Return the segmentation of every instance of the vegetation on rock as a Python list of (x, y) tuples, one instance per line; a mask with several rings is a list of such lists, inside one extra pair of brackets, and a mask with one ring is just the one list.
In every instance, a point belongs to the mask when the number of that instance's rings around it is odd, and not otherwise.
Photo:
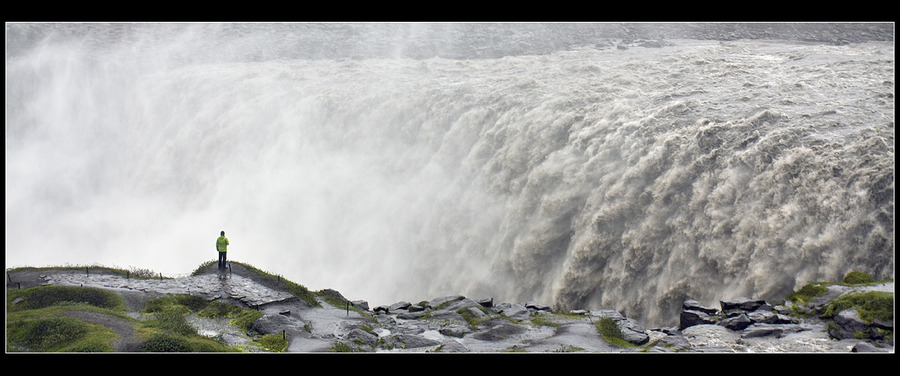
[[(186, 317), (193, 314), (200, 318), (227, 318), (229, 323), (248, 335), (254, 343), (248, 347), (261, 351), (286, 351), (289, 342), (283, 334), (254, 335), (253, 324), (264, 315), (258, 310), (244, 309), (237, 305), (188, 294), (170, 294), (147, 301), (141, 314), (145, 316), (142, 321), (129, 317), (123, 297), (109, 290), (87, 287), (61, 286), (41, 286), (21, 290), (7, 290), (7, 348), (13, 352), (104, 352), (115, 351), (112, 344), (120, 336), (112, 328), (78, 319), (78, 311), (109, 316), (130, 324), (140, 341), (140, 351), (155, 352), (216, 352), (247, 351), (244, 347), (230, 347), (221, 339), (202, 336)], [(867, 273), (851, 272), (839, 283), (813, 282), (786, 296), (794, 304), (795, 314), (815, 315), (822, 319), (830, 319), (848, 309), (856, 310), (860, 319), (867, 323), (881, 325), (875, 329), (879, 337), (893, 342), (893, 331), (882, 323), (893, 323), (893, 293), (874, 291), (845, 294), (831, 301), (811, 303), (831, 292), (830, 286), (837, 284), (850, 287), (874, 284), (875, 280)], [(311, 292), (303, 286), (244, 264), (232, 263), (252, 272), (252, 280), (290, 292), (313, 307), (321, 307), (320, 301), (339, 308), (352, 309), (369, 318), (377, 325), (378, 320), (367, 312), (354, 306), (338, 292), (330, 290)], [(514, 323), (518, 321), (480, 306), (470, 305), (454, 311), (475, 331), (487, 320), (502, 318)], [(606, 342), (619, 347), (640, 347), (629, 342), (614, 318), (603, 317), (595, 323), (596, 330)], [(529, 319), (529, 325), (558, 327), (557, 319), (572, 318), (563, 313), (543, 312)], [(359, 351), (372, 346), (357, 339), (355, 343), (335, 342), (331, 350), (336, 352)], [(450, 301), (433, 308), (429, 302), (423, 301), (416, 306), (423, 310), (417, 319), (435, 320), (434, 313), (449, 305)], [(401, 342), (385, 344), (382, 338), (376, 346), (387, 349), (406, 346)], [(103, 272), (135, 277), (131, 272), (104, 268)], [(216, 263), (212, 261), (198, 268), (194, 275), (202, 274)], [(580, 351), (574, 347), (559, 347), (559, 352)], [(371, 335), (374, 329), (362, 324), (361, 329)], [(507, 351), (521, 350), (517, 345)], [(141, 274), (149, 276), (154, 274), (148, 271)], [(471, 307), (479, 308), (482, 314)]]
[(875, 282), (873, 277), (867, 273), (855, 271), (851, 271), (853, 272), (848, 273), (842, 281), (843, 284), (852, 285), (870, 284)]

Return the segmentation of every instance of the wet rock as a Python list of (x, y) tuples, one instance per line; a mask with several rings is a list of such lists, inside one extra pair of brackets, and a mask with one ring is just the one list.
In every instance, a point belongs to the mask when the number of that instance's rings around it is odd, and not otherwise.
[(858, 317), (858, 311), (855, 309), (845, 309), (833, 318), (833, 324), (829, 330), (829, 334), (836, 339), (847, 339), (862, 338), (859, 336), (864, 336), (875, 339), (879, 339), (883, 336), (880, 331), (874, 329), (873, 325), (868, 324)]
[(457, 312), (468, 308), (473, 307), (480, 309), (481, 305), (477, 302), (473, 300), (464, 298), (443, 303), (441, 306), (436, 312), (441, 312), (445, 311), (450, 312)]
[(441, 342), (426, 338), (424, 336), (411, 334), (399, 334), (395, 335), (391, 335), (384, 338), (383, 348), (388, 349), (407, 349), (437, 346), (441, 344)]
[(638, 321), (627, 317), (626, 319), (617, 321), (618, 326), (622, 332), (624, 339), (630, 343), (637, 345), (643, 345), (649, 341), (649, 336)]
[(886, 350), (879, 348), (868, 342), (860, 342), (853, 346), (851, 352), (857, 353), (878, 352), (885, 352)]
[(302, 327), (304, 323), (300, 320), (289, 316), (290, 315), (274, 314), (276, 315), (267, 314), (254, 322), (251, 328), (258, 333), (265, 335), (266, 334), (271, 334), (282, 333), (283, 331), (288, 329), (295, 330)]
[(773, 336), (777, 338), (780, 338), (788, 334), (799, 332), (805, 330), (803, 326), (795, 324), (775, 324), (757, 323), (751, 325), (742, 331), (741, 338), (752, 338), (769, 336)]
[(455, 340), (451, 339), (447, 339), (443, 341), (437, 351), (444, 352), (449, 352), (454, 353), (463, 352), (467, 352), (470, 350), (460, 343)]
[(375, 347), (378, 342), (378, 337), (374, 334), (368, 332), (358, 328), (354, 328), (347, 335), (347, 339), (355, 342), (364, 344), (370, 347)]
[(731, 330), (738, 331), (743, 330), (754, 323), (746, 314), (741, 313), (739, 315), (727, 318), (718, 323), (721, 325)]
[(533, 310), (538, 311), (550, 312), (551, 311), (550, 307), (539, 303), (531, 302), (529, 302), (525, 304), (525, 308)]
[(399, 310), (407, 310), (412, 304), (408, 302), (403, 301), (392, 304), (388, 308), (390, 312), (395, 312)]
[(476, 300), (480, 305), (484, 307), (489, 308), (493, 307), (493, 298), (491, 297), (483, 297)]
[(657, 346), (661, 346), (672, 349), (678, 351), (683, 351), (691, 349), (691, 344), (681, 335), (667, 335), (659, 340), (657, 343)]
[(481, 309), (476, 307), (466, 307), (464, 310), (467, 314), (476, 319), (479, 319), (484, 318), (489, 316)]
[(514, 324), (504, 319), (497, 320), (491, 320), (478, 326), (486, 329), (471, 334), (473, 338), (485, 341), (496, 341), (508, 338), (525, 332), (527, 329), (523, 326)]
[(760, 308), (769, 305), (763, 300), (759, 300), (751, 299), (743, 297), (733, 298), (734, 299), (724, 300), (720, 301), (722, 311), (739, 310), (750, 312), (754, 311)]
[(698, 325), (706, 325), (713, 324), (717, 323), (717, 319), (704, 312), (687, 310), (681, 312), (680, 317), (680, 329), (683, 330), (690, 327)]
[(465, 297), (460, 295), (455, 295), (451, 296), (447, 296), (433, 299), (429, 303), (430, 307), (436, 309), (442, 308), (441, 306), (448, 303), (465, 299)]
[(397, 318), (405, 320), (415, 320), (424, 317), (427, 313), (423, 311), (418, 311), (416, 312), (403, 312), (397, 313)]
[(501, 303), (494, 308), (500, 313), (515, 320), (527, 320), (531, 318), (531, 312), (523, 305), (516, 303)]
[(736, 332), (719, 325), (707, 325), (697, 325), (687, 328), (682, 331), (684, 337), (691, 345), (693, 350), (703, 352), (732, 352), (738, 341), (741, 337), (740, 332)]
[(702, 305), (701, 303), (693, 299), (689, 299), (684, 301), (682, 306), (682, 310), (689, 311), (694, 311), (706, 313), (708, 315), (713, 315), (719, 311), (715, 308)]
[(461, 338), (468, 334), (472, 333), (474, 331), (466, 324), (457, 324), (451, 323), (443, 326), (437, 331), (444, 336), (459, 338)]
[(876, 328), (893, 331), (894, 329), (894, 325), (892, 321), (884, 321), (877, 318), (873, 319), (873, 324)]
[(772, 311), (755, 311), (747, 314), (748, 318), (754, 323), (779, 324), (789, 324), (794, 323), (795, 320), (788, 316), (776, 313)]
[(460, 314), (456, 312), (442, 311), (434, 311), (431, 316), (433, 321), (437, 322), (446, 323), (459, 323), (464, 324), (468, 321)]
[(614, 310), (606, 309), (599, 310), (595, 310), (590, 312), (591, 315), (601, 318), (610, 318), (617, 321), (623, 320), (626, 318), (619, 312)]
[(649, 340), (649, 336), (647, 332), (639, 322), (631, 318), (627, 318), (619, 312), (611, 309), (602, 309), (589, 312), (591, 315), (601, 318), (608, 318), (614, 320), (624, 336), (625, 340), (633, 344), (641, 345), (647, 343)]

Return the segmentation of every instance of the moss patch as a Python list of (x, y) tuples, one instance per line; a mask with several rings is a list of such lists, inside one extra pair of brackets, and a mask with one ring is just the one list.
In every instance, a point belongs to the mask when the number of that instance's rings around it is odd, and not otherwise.
[(7, 309), (11, 312), (26, 310), (38, 309), (56, 305), (62, 305), (85, 304), (96, 307), (119, 311), (125, 310), (124, 299), (115, 293), (97, 288), (65, 286), (43, 286), (20, 290), (8, 290), (7, 299)]
[(870, 284), (875, 283), (874, 278), (867, 273), (854, 271), (849, 273), (848, 273), (842, 281), (843, 284), (852, 285)]
[(830, 303), (825, 309), (821, 317), (826, 318), (832, 318), (845, 309), (855, 308), (859, 313), (859, 318), (870, 324), (876, 319), (883, 321), (893, 322), (893, 312), (894, 306), (892, 293), (886, 292), (871, 291), (869, 292), (849, 294), (841, 297)]
[(606, 317), (602, 318), (595, 324), (598, 331), (602, 338), (607, 342), (613, 345), (621, 347), (636, 347), (636, 346), (625, 340), (624, 335), (614, 319)]

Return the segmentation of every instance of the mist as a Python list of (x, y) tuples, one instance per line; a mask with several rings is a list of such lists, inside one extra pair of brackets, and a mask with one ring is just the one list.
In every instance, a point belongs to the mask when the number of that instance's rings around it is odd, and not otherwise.
[[(222, 230), (230, 240), (228, 258), (280, 275), (314, 290), (329, 288), (376, 305), (453, 295), (492, 296), (499, 301), (539, 301), (562, 308), (614, 308), (650, 322), (666, 321), (685, 298), (707, 300), (727, 296), (776, 297), (813, 280), (835, 280), (852, 270), (866, 271), (878, 278), (893, 278), (893, 44), (880, 42), (837, 45), (758, 41), (680, 40), (660, 48), (618, 48), (596, 36), (619, 25), (592, 25), (346, 24), (7, 24), (6, 266), (100, 265), (145, 268), (173, 276), (184, 275), (215, 256), (214, 241)], [(506, 33), (466, 33), (491, 26)]]

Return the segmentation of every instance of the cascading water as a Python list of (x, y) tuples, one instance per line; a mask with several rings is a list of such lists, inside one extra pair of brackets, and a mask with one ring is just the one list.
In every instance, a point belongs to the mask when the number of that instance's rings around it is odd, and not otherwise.
[[(493, 296), (499, 301), (538, 301), (564, 308), (615, 308), (648, 324), (672, 324), (683, 299), (693, 298), (713, 305), (718, 298), (741, 296), (777, 298), (813, 280), (837, 280), (852, 269), (868, 272), (878, 278), (893, 278), (894, 54), (892, 41), (837, 45), (756, 40), (714, 41), (678, 40), (660, 48), (605, 48), (598, 44), (571, 45), (546, 51), (476, 58), (413, 56), (417, 49), (381, 41), (389, 33), (370, 25), (122, 25), (7, 25), (6, 254), (8, 265), (96, 264), (133, 266), (181, 275), (214, 256), (214, 240), (223, 229), (231, 241), (230, 256), (315, 289), (336, 288), (349, 298), (384, 304), (456, 294)], [(328, 42), (338, 31), (357, 44), (353, 52)], [(414, 24), (402, 36), (447, 36)], [(500, 34), (477, 40), (510, 47)]]

